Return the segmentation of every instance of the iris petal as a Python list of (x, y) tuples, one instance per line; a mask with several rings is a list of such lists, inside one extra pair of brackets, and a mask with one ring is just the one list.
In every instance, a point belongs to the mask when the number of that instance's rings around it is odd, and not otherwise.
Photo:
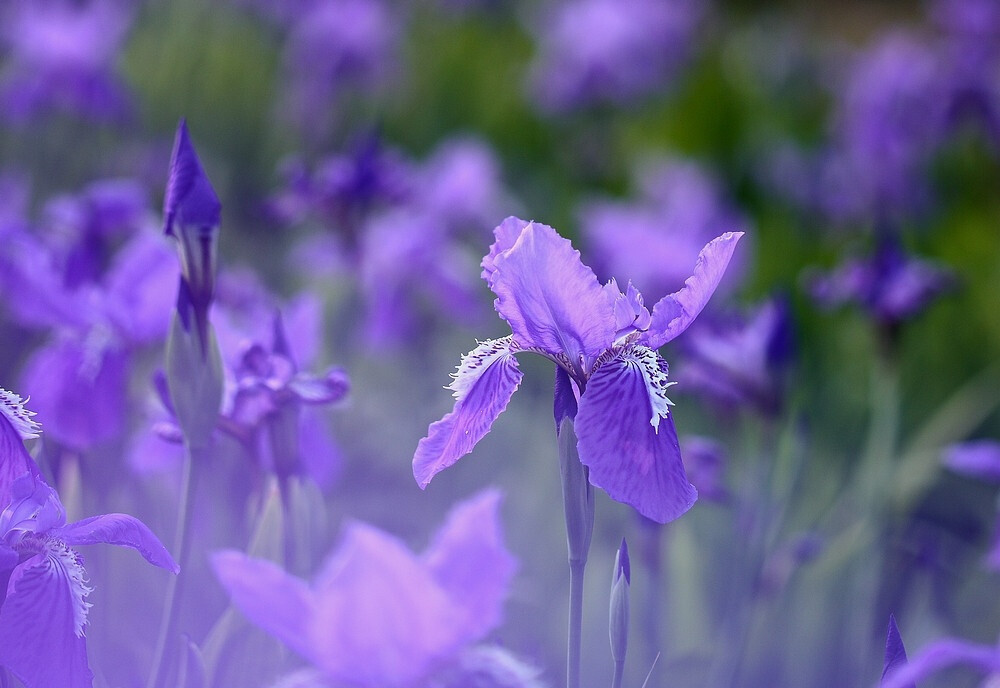
[(304, 581), (289, 574), (273, 563), (249, 557), (240, 552), (228, 550), (212, 554), (211, 563), (217, 577), (229, 594), (233, 604), (245, 614), (252, 622), (277, 638), (303, 657), (310, 657), (312, 647), (308, 639), (308, 625), (311, 618), (314, 601), (312, 593)]
[(0, 665), (9, 669), (29, 688), (44, 688), (51, 686), (70, 688), (91, 688), (93, 675), (88, 666), (86, 644), (82, 632), (88, 604), (83, 600), (89, 590), (83, 584), (83, 571), (72, 552), (55, 543), (54, 547), (34, 556), (15, 568), (8, 584), (7, 595), (0, 610)]
[(486, 490), (455, 507), (423, 556), (423, 562), (460, 609), (464, 617), (465, 636), (472, 641), (480, 639), (501, 623), (503, 602), (517, 563), (504, 546), (499, 511), (502, 496), (498, 490)]
[(613, 343), (615, 332), (614, 306), (609, 302), (592, 270), (581, 262), (579, 251), (574, 250), (569, 240), (560, 237), (550, 226), (530, 222), (522, 231), (513, 246), (492, 259), (493, 271), (487, 280), (497, 297), (494, 308), (511, 326), (515, 340), (522, 348), (537, 348), (554, 355), (566, 354), (572, 366), (588, 367), (587, 363)]
[(471, 450), (489, 431), (492, 424), (503, 411), (520, 382), (522, 374), (513, 355), (516, 350), (510, 337), (483, 342), (463, 358), (450, 386), (457, 400), (452, 411), (430, 426), (428, 435), (419, 442), (413, 460), (413, 474), (419, 486), (424, 489), (438, 472), (452, 465)]
[(666, 411), (665, 396), (659, 394), (652, 401), (651, 382), (639, 357), (620, 354), (595, 369), (581, 398), (575, 425), (581, 462), (588, 467), (591, 484), (604, 490), (615, 500), (629, 504), (650, 519), (663, 523), (676, 519), (690, 508), (697, 499), (697, 492), (687, 479), (672, 418)]
[(680, 290), (661, 299), (653, 309), (649, 330), (640, 339), (641, 343), (653, 349), (657, 349), (678, 336), (688, 328), (708, 302), (723, 276), (739, 240), (743, 236), (743, 232), (728, 232), (708, 243), (699, 254), (693, 274), (685, 281), (685, 285)]
[(165, 547), (146, 525), (133, 516), (117, 513), (89, 517), (64, 527), (52, 534), (71, 545), (86, 545), (104, 543), (132, 548), (138, 552), (150, 563), (175, 573), (179, 573), (179, 567)]

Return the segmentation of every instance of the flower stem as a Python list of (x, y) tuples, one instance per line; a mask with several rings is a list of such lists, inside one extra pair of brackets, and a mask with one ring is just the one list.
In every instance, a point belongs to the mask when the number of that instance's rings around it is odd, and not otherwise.
[(195, 455), (201, 453), (187, 444), (182, 472), (180, 500), (178, 508), (174, 545), (173, 549), (181, 571), (168, 581), (165, 603), (150, 676), (146, 688), (158, 688), (167, 682), (165, 667), (166, 658), (174, 654), (178, 614), (189, 557), (190, 543), (191, 513), (193, 509), (195, 482), (195, 464), (198, 460)]
[(614, 665), (614, 673), (612, 683), (612, 688), (621, 688), (623, 679), (625, 662), (622, 660), (615, 660)]
[(570, 560), (570, 600), (567, 653), (567, 688), (580, 688), (580, 673), (582, 634), (582, 620), (584, 581), (584, 576), (586, 561), (574, 561)]

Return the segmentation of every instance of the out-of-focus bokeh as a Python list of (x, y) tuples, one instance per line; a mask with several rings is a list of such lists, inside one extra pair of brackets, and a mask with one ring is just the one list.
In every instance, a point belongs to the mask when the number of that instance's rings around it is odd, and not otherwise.
[[(509, 334), (479, 273), (497, 225), (510, 214), (550, 225), (570, 239), (599, 279), (640, 288), (648, 306), (682, 287), (705, 243), (728, 230), (746, 232), (716, 294), (695, 325), (661, 352), (670, 364), (670, 395), (688, 475), (702, 496), (686, 516), (660, 527), (600, 492), (584, 597), (583, 686), (609, 685), (608, 604), (615, 554), (624, 535), (630, 545), (632, 614), (624, 685), (657, 687), (872, 686), (879, 684), (889, 614), (894, 614), (910, 656), (943, 636), (994, 647), (1000, 631), (997, 477), (1000, 469), (1000, 352), (1000, 5), (994, 0), (782, 2), (703, 0), (170, 0), (9, 0), (0, 11), (0, 386), (24, 396), (44, 431), (28, 447), (74, 519), (117, 511), (137, 516), (172, 549), (185, 453), (164, 378), (164, 344), (177, 299), (179, 260), (163, 229), (162, 205), (175, 129), (182, 117), (223, 208), (212, 319), (225, 373), (223, 407), (193, 495), (191, 536), (177, 623), (188, 686), (272, 688), (304, 668), (316, 685), (378, 686), (335, 674), (321, 644), (302, 647), (233, 605), (241, 602), (211, 557), (222, 549), (248, 553), (322, 588), (334, 563), (370, 555), (413, 568), (402, 591), (377, 576), (371, 604), (328, 619), (332, 648), (340, 634), (379, 638), (380, 620), (443, 593), (422, 583), (450, 508), (491, 485), (499, 489), (500, 539), (516, 562), (499, 616), (462, 636), (462, 644), (489, 643), (438, 672), (413, 670), (418, 686), (556, 686), (564, 683), (568, 576), (549, 360), (522, 353), (522, 387), (476, 450), (420, 490), (410, 462), (429, 425), (451, 409), (447, 376), (476, 342)], [(92, 603), (86, 634), (95, 687), (141, 686), (150, 677), (168, 576), (129, 552), (83, 547)], [(920, 687), (980, 685), (982, 670), (959, 665), (922, 680)], [(454, 557), (487, 556), (458, 537)], [(279, 432), (283, 403), (297, 410)], [(394, 662), (373, 650), (358, 662)], [(288, 445), (298, 463), (282, 473)]]

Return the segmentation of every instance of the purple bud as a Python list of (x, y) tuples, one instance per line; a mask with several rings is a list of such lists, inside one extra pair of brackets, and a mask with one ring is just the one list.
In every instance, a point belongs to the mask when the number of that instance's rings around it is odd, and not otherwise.
[(186, 120), (182, 118), (176, 131), (164, 204), (164, 230), (167, 235), (175, 234), (174, 229), (176, 225), (187, 225), (210, 229), (216, 227), (220, 224), (221, 205), (203, 168), (189, 136)]

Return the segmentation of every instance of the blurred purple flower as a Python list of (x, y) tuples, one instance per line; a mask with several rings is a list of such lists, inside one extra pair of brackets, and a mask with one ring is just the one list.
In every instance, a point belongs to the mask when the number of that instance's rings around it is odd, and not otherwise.
[(85, 600), (90, 593), (82, 560), (72, 546), (105, 543), (133, 548), (152, 564), (177, 573), (178, 566), (154, 534), (139, 520), (124, 514), (106, 514), (67, 524), (65, 511), (55, 491), (46, 484), (21, 441), (38, 436), (39, 429), (16, 395), (0, 389), (0, 562), (0, 665), (15, 674), (28, 688), (66, 687), (71, 688), (90, 688), (93, 676), (88, 664), (84, 631), (90, 604)]
[[(584, 204), (578, 213), (580, 226), (594, 256), (596, 272), (606, 277), (626, 275), (646, 293), (656, 298), (674, 291), (682, 285), (703, 246), (713, 238), (735, 227), (747, 226), (747, 221), (725, 201), (719, 183), (697, 162), (655, 157), (637, 167), (633, 182), (639, 193), (638, 199), (631, 202), (600, 200)], [(734, 285), (748, 260), (742, 256), (734, 259), (723, 282), (723, 287)]]
[(911, 216), (924, 205), (928, 196), (926, 168), (931, 153), (940, 140), (945, 115), (944, 84), (937, 54), (926, 42), (899, 31), (885, 35), (856, 58), (840, 94), (835, 116), (832, 148), (823, 160), (818, 190), (823, 196), (821, 204), (830, 216), (839, 221), (892, 221)]
[(313, 3), (296, 16), (284, 49), (284, 64), (288, 94), (282, 103), (291, 119), (309, 138), (325, 135), (333, 113), (343, 110), (343, 96), (350, 91), (372, 92), (382, 86), (392, 71), (400, 29), (389, 5), (379, 0), (329, 0)]
[(489, 489), (456, 506), (423, 555), (415, 555), (400, 540), (360, 521), (347, 525), (340, 545), (329, 557), (311, 584), (289, 574), (271, 562), (251, 558), (235, 550), (213, 554), (212, 566), (236, 607), (255, 623), (312, 663), (316, 670), (291, 685), (333, 686), (347, 684), (361, 688), (393, 688), (412, 685), (455, 658), (467, 647), (480, 640), (501, 623), (503, 602), (517, 563), (504, 546), (499, 513), (501, 494)]
[(932, 261), (915, 258), (907, 254), (896, 237), (883, 236), (879, 240), (873, 255), (865, 259), (849, 259), (828, 273), (808, 275), (809, 288), (813, 297), (820, 306), (831, 308), (850, 303), (860, 306), (878, 323), (891, 329), (921, 313), (934, 299), (954, 286), (955, 278), (950, 270)]
[(9, 52), (0, 80), (0, 109), (3, 119), (20, 124), (26, 123), (39, 113), (46, 111), (68, 112), (84, 118), (101, 121), (121, 121), (131, 110), (129, 95), (123, 82), (114, 72), (114, 64), (132, 20), (129, 4), (115, 0), (35, 0), (31, 2), (7, 3), (2, 14), (2, 38)]
[(937, 0), (931, 6), (931, 16), (944, 31), (943, 61), (947, 76), (947, 123), (951, 128), (968, 120), (982, 127), (997, 152), (1000, 152), (1000, 5), (992, 0)]
[(687, 481), (666, 394), (668, 366), (655, 350), (685, 331), (705, 306), (723, 274), (741, 233), (727, 233), (709, 243), (700, 254), (693, 273), (682, 289), (661, 299), (651, 313), (643, 306), (642, 295), (630, 284), (623, 294), (613, 280), (602, 288), (592, 270), (581, 262), (579, 253), (549, 226), (510, 217), (495, 229), (496, 240), (482, 263), (482, 275), (496, 295), (495, 309), (511, 326), (512, 336), (482, 342), (462, 359), (450, 387), (456, 399), (453, 411), (429, 427), (428, 436), (419, 442), (412, 462), (416, 482), (424, 489), (434, 476), (472, 450), (504, 409), (523, 377), (514, 355), (525, 350), (548, 358), (557, 364), (557, 380), (580, 401), (575, 421), (580, 461), (589, 468), (589, 482), (653, 520), (665, 523), (683, 514), (696, 500), (696, 491)]
[(703, 394), (712, 401), (731, 408), (747, 405), (764, 414), (773, 414), (780, 410), (785, 373), (793, 355), (792, 327), (789, 306), (784, 300), (772, 299), (762, 303), (743, 316), (718, 317), (701, 320), (689, 333), (682, 345), (684, 356), (683, 376), (688, 387)]
[(943, 456), (943, 462), (945, 466), (958, 473), (1000, 484), (1000, 442), (993, 440), (975, 440), (951, 445), (945, 449)]
[(532, 71), (532, 89), (544, 109), (558, 112), (594, 104), (626, 102), (664, 88), (673, 80), (692, 52), (693, 35), (704, 13), (703, 3), (699, 0), (563, 0), (553, 6), (539, 23), (537, 56)]
[(1000, 676), (1000, 647), (978, 644), (956, 638), (943, 638), (932, 642), (923, 648), (890, 675), (883, 678), (880, 688), (912, 688), (916, 683), (952, 666), (963, 665), (992, 677)]

